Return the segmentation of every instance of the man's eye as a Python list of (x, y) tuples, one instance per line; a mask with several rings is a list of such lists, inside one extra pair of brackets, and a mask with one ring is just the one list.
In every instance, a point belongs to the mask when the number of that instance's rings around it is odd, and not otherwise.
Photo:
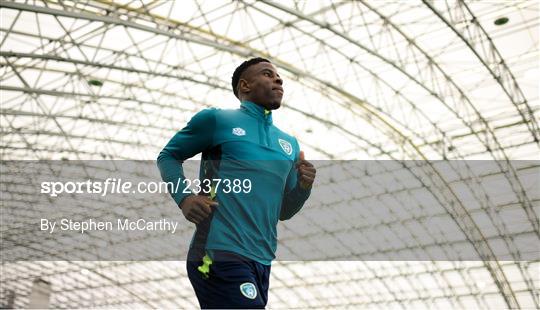
[(264, 75), (268, 77), (271, 77), (271, 74), (269, 72), (265, 72)]

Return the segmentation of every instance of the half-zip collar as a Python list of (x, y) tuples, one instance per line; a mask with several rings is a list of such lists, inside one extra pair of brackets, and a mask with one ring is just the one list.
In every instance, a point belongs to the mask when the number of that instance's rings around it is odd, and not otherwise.
[(245, 100), (241, 102), (241, 109), (251, 115), (258, 119), (262, 120), (266, 125), (271, 125), (272, 123), (272, 112), (257, 104), (250, 101)]

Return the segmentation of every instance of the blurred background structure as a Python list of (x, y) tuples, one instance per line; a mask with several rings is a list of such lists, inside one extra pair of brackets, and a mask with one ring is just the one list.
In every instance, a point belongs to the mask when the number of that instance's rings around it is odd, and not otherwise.
[[(398, 1), (163, 1), (159, 0), (1, 1), (0, 6), (0, 156), (1, 160), (74, 160), (107, 159), (154, 160), (167, 141), (198, 111), (207, 107), (234, 108), (239, 105), (229, 85), (233, 70), (245, 59), (259, 55), (274, 62), (284, 80), (284, 106), (274, 113), (274, 123), (297, 137), (308, 159), (333, 160), (441, 160), (497, 160), (502, 162), (540, 159), (539, 48), (539, 1), (452, 1), (448, 0)], [(539, 308), (540, 262), (524, 260), (519, 250), (513, 249), (507, 261), (276, 261), (272, 268), (269, 308), (327, 308), (331, 307), (392, 308)], [(0, 306), (6, 307), (191, 308), (198, 305), (186, 275), (183, 262), (1, 262)], [(511, 199), (503, 199), (480, 188), (472, 199), (479, 204), (471, 216), (490, 216), (492, 226), (479, 228), (484, 235), (505, 241), (512, 250), (512, 240), (524, 234), (538, 237), (539, 198), (528, 194), (539, 186), (539, 176), (525, 182), (521, 173), (529, 168), (514, 168), (499, 172), (512, 188)], [(31, 204), (30, 195), (14, 192), (5, 184), (1, 185), (2, 205), (14, 202)], [(364, 208), (407, 208), (398, 201), (390, 205), (383, 194), (373, 192)], [(493, 218), (506, 211), (515, 213), (515, 226), (506, 227)], [(316, 196), (308, 202), (310, 209), (327, 206)], [(409, 213), (400, 220), (422, 223), (420, 219)], [(332, 181), (325, 180), (321, 185), (332, 187)], [(533, 251), (539, 251), (540, 243), (532, 244)], [(283, 230), (293, 223), (279, 223)], [(429, 206), (443, 211), (445, 206)]]

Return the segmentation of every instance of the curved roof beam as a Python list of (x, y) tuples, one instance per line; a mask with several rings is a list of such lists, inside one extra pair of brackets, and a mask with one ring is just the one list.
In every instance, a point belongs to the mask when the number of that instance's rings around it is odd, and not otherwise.
[[(459, 93), (461, 98), (467, 101), (469, 105), (473, 106), (470, 100), (463, 91), (451, 77), (447, 74), (444, 71), (437, 62), (436, 63), (430, 55), (423, 49), (411, 38), (406, 34), (395, 24), (388, 18), (382, 14), (364, 0), (360, 0), (361, 3), (376, 14), (401, 35), (406, 41), (420, 51), (423, 56), (428, 60), (428, 64), (435, 67), (444, 77), (447, 83), (451, 84)], [(531, 280), (526, 278), (527, 277), (522, 268), (519, 268), (522, 275), (528, 281), (526, 281), (529, 291), (534, 294), (534, 287)], [(513, 245), (513, 241), (508, 239), (508, 235), (501, 232), (499, 226), (496, 226), (502, 236), (506, 236), (505, 241), (509, 246)], [(490, 211), (494, 207), (492, 203), (488, 200), (488, 204), (483, 206)], [(513, 256), (515, 260), (522, 260), (517, 257)], [(482, 199), (478, 199), (479, 202), (486, 202), (482, 200)], [(538, 306), (538, 302), (535, 300), (536, 305)], [(484, 194), (485, 197), (489, 198), (485, 193)], [(481, 181), (476, 180), (477, 184)], [(471, 186), (471, 190), (475, 187)], [(532, 110), (531, 113), (532, 116)]]
[[(424, 4), (450, 28), (466, 45), (497, 82), (515, 107), (519, 114), (531, 133), (535, 142), (540, 146), (540, 130), (537, 121), (529, 104), (510, 69), (507, 66), (491, 38), (485, 30), (480, 24), (475, 16), (463, 0), (456, 1), (455, 7), (447, 7), (449, 19), (444, 16), (442, 12), (438, 11), (433, 4), (426, 0), (422, 0)], [(465, 23), (464, 27), (465, 31), (459, 31), (454, 25), (458, 23)]]
[(165, 77), (188, 81), (198, 84), (200, 84), (219, 89), (227, 90), (230, 88), (208, 81), (202, 81), (183, 75), (176, 75), (164, 72), (154, 72), (156, 71), (138, 69), (110, 64), (105, 64), (97, 62), (93, 62), (51, 55), (35, 54), (26, 53), (8, 52), (0, 51), (0, 57), (5, 57), (7, 58), (14, 57), (19, 59), (24, 58), (36, 59), (48, 61), (67, 62), (69, 63), (101, 68), (144, 74), (152, 76)]

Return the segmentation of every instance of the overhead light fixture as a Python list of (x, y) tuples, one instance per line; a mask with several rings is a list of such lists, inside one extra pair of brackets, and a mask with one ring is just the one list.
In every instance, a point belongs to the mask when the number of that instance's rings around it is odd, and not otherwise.
[(99, 80), (94, 79), (90, 79), (88, 82), (89, 84), (93, 86), (97, 86), (99, 87), (103, 85), (103, 82)]
[(495, 25), (500, 26), (504, 25), (505, 24), (509, 21), (509, 18), (505, 17), (501, 17), (497, 18), (494, 22)]

